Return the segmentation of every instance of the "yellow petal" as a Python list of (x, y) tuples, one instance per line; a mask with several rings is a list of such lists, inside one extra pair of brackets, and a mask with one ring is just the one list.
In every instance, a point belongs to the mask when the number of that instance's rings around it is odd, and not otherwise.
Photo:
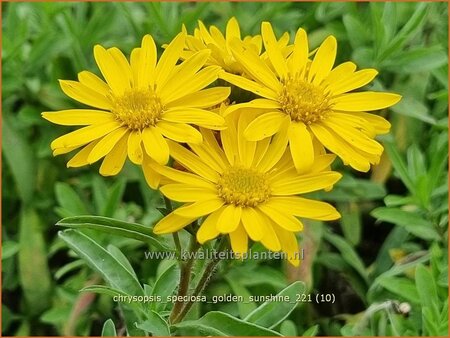
[(68, 168), (73, 167), (80, 167), (89, 164), (87, 160), (89, 155), (92, 150), (96, 145), (99, 141), (95, 141), (93, 142), (92, 142), (87, 145), (82, 149), (68, 161), (67, 166)]
[(257, 142), (257, 144), (252, 165), (254, 167), (258, 167), (260, 162), (264, 157), (270, 145), (271, 139), (272, 138), (266, 138), (262, 140)]
[(303, 198), (299, 197), (273, 197), (265, 204), (267, 205), (282, 212), (282, 213), (289, 214), (300, 217), (321, 220), (326, 220), (326, 221), (339, 219), (340, 215), (338, 211), (331, 205), (327, 203)]
[(268, 99), (254, 99), (253, 101), (237, 104), (232, 104), (227, 107), (224, 116), (226, 116), (231, 113), (237, 110), (245, 108), (266, 109), (278, 110), (281, 109), (281, 104), (277, 101), (272, 100)]
[(202, 244), (209, 240), (216, 238), (220, 233), (217, 229), (216, 226), (218, 219), (223, 211), (224, 207), (222, 207), (211, 214), (204, 220), (196, 234), (197, 241), (201, 244)]
[(205, 64), (209, 57), (211, 53), (209, 50), (202, 50), (195, 53), (180, 64), (174, 68), (174, 70), (163, 87), (159, 86), (158, 91), (164, 99), (169, 95), (185, 86), (191, 79)]
[(178, 182), (185, 184), (192, 185), (209, 189), (212, 184), (201, 177), (194, 174), (178, 170), (169, 167), (158, 165), (153, 166), (154, 170), (173, 181)]
[(328, 149), (332, 152), (339, 156), (344, 162), (344, 164), (348, 164), (358, 171), (367, 172), (370, 168), (370, 162), (360, 154), (355, 151), (349, 144), (335, 133), (330, 131), (327, 127), (316, 124), (311, 124), (310, 128), (321, 143)]
[(267, 87), (273, 91), (278, 93), (282, 87), (280, 82), (272, 72), (270, 69), (263, 61), (254, 51), (250, 49), (246, 49), (245, 45), (240, 41), (238, 39), (234, 39), (230, 44), (232, 51), (233, 55), (237, 61), (239, 61), (245, 69), (251, 76), (262, 84)]
[(366, 85), (374, 79), (378, 73), (375, 69), (364, 69), (354, 73), (350, 73), (350, 75), (346, 77), (341, 79), (340, 81), (336, 81), (328, 85), (328, 89), (329, 89), (332, 95), (337, 95), (351, 91), (357, 89)]
[(211, 130), (205, 129), (201, 130), (205, 142), (198, 144), (189, 144), (192, 150), (200, 157), (203, 162), (207, 163), (213, 169), (219, 173), (223, 173), (224, 169), (227, 165), (227, 161), (222, 151), (218, 145), (214, 135)]
[(229, 163), (233, 165), (239, 154), (239, 151), (237, 143), (237, 130), (233, 116), (231, 116), (226, 118), (227, 129), (220, 131), (221, 141), (223, 150), (226, 156)]
[(158, 129), (154, 127), (148, 127), (143, 130), (141, 134), (142, 140), (146, 153), (153, 159), (158, 163), (162, 165), (166, 165), (169, 159), (169, 148), (166, 141)]
[(279, 226), (289, 231), (301, 231), (303, 228), (303, 224), (295, 217), (290, 214), (286, 214), (282, 212), (277, 209), (272, 207), (267, 204), (260, 204), (257, 208), (267, 216), (274, 222)]
[(278, 100), (278, 94), (273, 90), (263, 85), (256, 82), (237, 75), (222, 72), (219, 74), (219, 78), (220, 78), (236, 86), (246, 90), (254, 93), (265, 98), (274, 100)]
[(215, 87), (206, 89), (190, 94), (184, 96), (176, 100), (166, 104), (166, 108), (184, 107), (199, 108), (207, 108), (212, 107), (224, 101), (229, 95), (231, 91), (230, 87)]
[[(195, 93), (203, 89), (208, 86), (216, 80), (217, 80), (221, 68), (217, 66), (209, 66), (202, 69), (197, 73), (195, 75), (189, 76), (184, 79), (179, 80), (177, 88), (174, 89), (162, 87), (158, 87), (157, 92), (161, 96), (161, 100), (165, 103), (169, 103), (173, 101), (181, 98), (192, 93)], [(158, 88), (162, 88), (159, 91)]]
[(115, 63), (116, 68), (121, 77), (122, 85), (127, 89), (125, 90), (130, 90), (132, 86), (133, 80), (132, 72), (131, 69), (130, 65), (128, 61), (124, 55), (118, 48), (114, 47), (107, 49), (108, 52), (111, 56)]
[(241, 36), (239, 24), (236, 18), (235, 17), (231, 17), (227, 23), (226, 30), (226, 36), (227, 40), (234, 37), (240, 39), (241, 39)]
[(366, 91), (368, 92), (352, 93), (344, 94), (340, 96), (333, 99), (332, 109), (335, 110), (359, 112), (362, 111), (369, 111), (383, 109), (392, 106), (401, 100), (401, 96), (397, 94), (380, 92), (374, 92)]
[(155, 70), (157, 58), (157, 52), (155, 43), (151, 35), (146, 34), (142, 39), (141, 48), (137, 48), (132, 51), (131, 58), (131, 65), (133, 76), (134, 83), (134, 87), (142, 89), (145, 89), (149, 87), (153, 87), (155, 79)]
[(211, 184), (210, 188), (201, 187), (197, 186), (175, 183), (176, 184), (166, 184), (160, 188), (161, 192), (168, 198), (174, 201), (186, 203), (187, 202), (192, 202), (211, 199), (217, 197), (217, 191), (214, 185)]
[(101, 79), (96, 75), (88, 71), (83, 71), (79, 73), (78, 74), (78, 78), (79, 82), (87, 87), (105, 97), (107, 97), (110, 93), (110, 87)]
[(125, 134), (116, 144), (112, 150), (106, 155), (102, 163), (99, 171), (101, 175), (106, 176), (112, 176), (118, 174), (122, 169), (127, 157), (127, 145), (128, 135)]
[(59, 155), (68, 153), (80, 147), (81, 146), (75, 146), (73, 147), (57, 148), (53, 150), (53, 156), (57, 156)]
[(133, 131), (129, 133), (128, 142), (128, 156), (132, 162), (138, 165), (142, 164), (143, 157), (143, 153), (141, 145), (141, 132), (139, 131)]
[(360, 113), (342, 112), (332, 112), (327, 115), (327, 120), (335, 123), (339, 123), (345, 128), (349, 130), (353, 130), (355, 128), (360, 130), (364, 132), (369, 138), (373, 138), (377, 135), (376, 128), (370, 123), (365, 119), (358, 114)]
[(281, 244), (278, 237), (276, 232), (274, 230), (274, 225), (273, 221), (264, 214), (262, 212), (258, 212), (258, 214), (260, 218), (265, 220), (261, 225), (265, 225), (263, 237), (261, 238), (260, 242), (268, 249), (275, 252), (281, 250)]
[(231, 247), (233, 251), (236, 255), (238, 258), (247, 252), (248, 248), (248, 237), (246, 232), (242, 225), (239, 225), (237, 229), (233, 232), (229, 234), (230, 237)]
[(102, 74), (106, 80), (109, 86), (116, 95), (122, 95), (126, 90), (130, 88), (129, 83), (123, 80), (124, 74), (121, 74), (121, 70), (112, 55), (103, 47), (97, 44), (94, 48), (94, 57), (99, 68)]
[(286, 114), (279, 112), (271, 112), (267, 113), (264, 113), (252, 121), (245, 130), (244, 135), (248, 140), (253, 141), (258, 141), (273, 135), (279, 131), (282, 125), (285, 120)]
[(272, 181), (271, 187), (272, 189), (272, 195), (290, 195), (301, 194), (323, 189), (337, 182), (342, 176), (340, 173), (334, 172), (321, 172), (323, 173), (312, 174), (300, 176), (295, 176), (278, 178)]
[(109, 99), (103, 95), (91, 89), (83, 84), (76, 81), (60, 80), (59, 82), (62, 90), (66, 95), (80, 102), (93, 107), (107, 110), (111, 110), (111, 103)]
[(206, 164), (196, 155), (182, 146), (175, 142), (168, 140), (169, 149), (172, 157), (184, 167), (208, 180), (213, 182), (217, 182), (218, 178), (218, 173)]
[(351, 113), (366, 120), (370, 124), (375, 128), (377, 134), (383, 134), (388, 133), (391, 127), (391, 123), (381, 116), (369, 113), (359, 112), (355, 113)]
[(101, 158), (107, 155), (114, 147), (121, 138), (127, 133), (127, 128), (122, 127), (117, 129), (103, 137), (92, 150), (88, 157), (87, 161), (91, 164), (97, 161)]
[(191, 126), (187, 124), (169, 122), (161, 120), (159, 120), (156, 126), (159, 131), (163, 135), (167, 138), (178, 142), (185, 143), (202, 143), (202, 135), (198, 130)]
[(258, 167), (262, 172), (266, 172), (270, 170), (281, 158), (285, 152), (288, 142), (288, 135), (289, 125), (290, 121), (288, 116), (286, 116), (285, 121), (281, 127), (278, 133), (274, 135), (271, 143), (264, 156), (259, 163)]
[(60, 137), (54, 140), (51, 144), (51, 149), (61, 148), (74, 147), (83, 145), (102, 137), (120, 127), (120, 123), (114, 121), (96, 125), (91, 125), (74, 131)]
[(355, 148), (361, 149), (368, 153), (376, 155), (380, 155), (383, 151), (383, 147), (379, 143), (374, 140), (370, 138), (360, 129), (356, 128), (352, 128), (348, 125), (346, 125), (341, 121), (334, 119), (327, 119), (323, 121), (323, 124), (331, 130), (336, 133), (348, 143)]
[(316, 53), (310, 68), (308, 80), (314, 84), (319, 85), (329, 74), (334, 64), (336, 56), (337, 50), (337, 42), (334, 36), (328, 36), (325, 40), (321, 45)]
[(237, 207), (233, 205), (226, 205), (218, 219), (216, 226), (217, 229), (220, 233), (225, 234), (235, 231), (239, 224), (241, 219), (241, 215), (242, 209), (241, 207)]
[(156, 190), (158, 187), (162, 179), (162, 177), (159, 173), (154, 170), (154, 162), (149, 156), (144, 153), (143, 161), (142, 163), (142, 167), (145, 179), (147, 183), (152, 189)]
[(181, 52), (184, 48), (186, 34), (182, 32), (175, 37), (164, 51), (156, 67), (155, 76), (156, 74), (156, 83), (158, 87), (163, 87), (166, 81), (169, 77), (179, 59)]
[(213, 112), (201, 109), (195, 108), (173, 108), (166, 111), (162, 114), (162, 119), (169, 122), (193, 124), (206, 127), (212, 129), (220, 128), (224, 126), (225, 122), (224, 118), (218, 114)]
[(189, 218), (181, 217), (173, 212), (162, 219), (154, 226), (153, 231), (156, 234), (161, 234), (172, 233), (177, 231), (183, 228), (187, 225), (193, 222), (196, 218)]
[(84, 125), (99, 124), (108, 122), (115, 121), (114, 117), (110, 112), (106, 112), (97, 110), (79, 109), (71, 109), (54, 112), (43, 112), (42, 115), (43, 118), (53, 123), (61, 125), (72, 126)]
[(250, 122), (254, 119), (255, 114), (251, 112), (247, 112), (246, 114), (243, 114), (238, 117), (238, 122), (237, 139), (239, 156), (240, 160), (240, 164), (241, 164), (247, 167), (250, 167), (253, 160), (256, 149), (256, 142), (247, 140), (244, 136), (244, 132), (248, 126)]
[(290, 150), (293, 160), (295, 167), (298, 173), (304, 173), (309, 172), (314, 162), (314, 151), (311, 136), (304, 123), (300, 122), (294, 123), (291, 122), (289, 129), (289, 144)]
[(353, 74), (357, 67), (353, 62), (348, 61), (340, 64), (333, 69), (331, 71), (324, 81), (325, 84), (331, 84), (337, 82), (338, 82), (343, 78), (344, 78), (350, 75), (348, 74)]
[(290, 67), (290, 71), (293, 75), (296, 73), (301, 74), (305, 68), (308, 58), (309, 50), (308, 43), (307, 34), (305, 30), (301, 28), (299, 28), (296, 34), (294, 42), (294, 49), (291, 58)]
[(276, 38), (271, 25), (269, 22), (263, 22), (261, 26), (261, 31), (264, 45), (268, 56), (273, 66), (279, 77), (283, 79), (286, 78), (287, 72), (286, 60), (284, 58), (281, 52)]
[(250, 238), (254, 241), (260, 241), (264, 236), (267, 228), (266, 221), (263, 217), (261, 217), (260, 213), (253, 208), (247, 207), (242, 209), (242, 213), (241, 217), (242, 219), (242, 223), (246, 231)]
[(274, 228), (280, 241), (282, 247), (281, 250), (287, 254), (289, 263), (295, 266), (300, 266), (300, 261), (301, 253), (298, 246), (298, 241), (294, 233), (287, 231), (280, 227), (274, 227)]
[(217, 198), (212, 199), (200, 201), (187, 205), (185, 205), (175, 210), (174, 213), (179, 216), (197, 218), (209, 214), (219, 209), (225, 203), (221, 199)]

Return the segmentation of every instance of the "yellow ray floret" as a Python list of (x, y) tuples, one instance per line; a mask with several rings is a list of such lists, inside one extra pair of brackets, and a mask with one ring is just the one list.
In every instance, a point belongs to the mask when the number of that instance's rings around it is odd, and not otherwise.
[(352, 92), (371, 82), (377, 74), (377, 70), (371, 69), (356, 70), (356, 65), (350, 62), (346, 62), (334, 67), (337, 50), (337, 41), (332, 35), (326, 38), (310, 61), (307, 34), (302, 28), (297, 31), (291, 54), (287, 54), (280, 49), (270, 23), (264, 21), (261, 28), (263, 42), (269, 62), (265, 61), (255, 52), (237, 39), (233, 39), (229, 44), (232, 54), (245, 70), (246, 77), (222, 72), (220, 77), (230, 83), (256, 94), (262, 98), (230, 107), (225, 114), (230, 114), (238, 109), (249, 107), (264, 109), (266, 113), (260, 115), (249, 125), (244, 134), (248, 140), (257, 141), (279, 132), (286, 116), (290, 121), (288, 130), (289, 148), (296, 168), (299, 173), (307, 172), (314, 162), (314, 144), (318, 143), (337, 155), (347, 164), (360, 171), (368, 171), (371, 165), (379, 162), (383, 147), (374, 139), (376, 135), (389, 132), (390, 123), (379, 116), (367, 112), (386, 108), (395, 104), (402, 98), (398, 94), (368, 91), (364, 92)]
[(154, 188), (158, 183), (158, 177), (149, 164), (153, 161), (165, 166), (169, 158), (170, 150), (167, 141), (198, 143), (202, 142), (202, 135), (195, 126), (214, 129), (224, 128), (224, 120), (222, 116), (206, 109), (221, 103), (229, 96), (230, 89), (225, 87), (205, 88), (217, 79), (220, 68), (216, 66), (204, 66), (211, 53), (207, 49), (194, 53), (180, 64), (177, 63), (185, 44), (186, 34), (180, 32), (169, 45), (158, 60), (156, 46), (152, 37), (148, 34), (143, 38), (141, 46), (133, 50), (129, 62), (119, 49), (115, 48), (106, 49), (98, 44), (94, 48), (94, 57), (105, 81), (87, 70), (78, 74), (78, 81), (61, 80), (60, 85), (66, 95), (92, 108), (86, 109), (72, 109), (55, 112), (43, 112), (43, 117), (53, 123), (69, 126), (85, 126), (52, 141), (51, 147), (55, 155), (67, 153), (78, 148), (84, 147), (68, 162), (68, 166), (78, 167), (93, 163), (103, 158), (100, 173), (106, 176), (119, 173), (128, 157), (134, 163), (142, 166), (149, 184)]
[(201, 244), (222, 234), (229, 235), (233, 251), (238, 254), (247, 252), (249, 239), (260, 242), (269, 250), (285, 252), (291, 264), (299, 265), (298, 243), (295, 233), (303, 230), (303, 224), (297, 217), (321, 220), (334, 220), (340, 217), (339, 213), (329, 204), (300, 197), (297, 195), (331, 187), (341, 178), (341, 174), (328, 170), (335, 156), (330, 154), (316, 154), (316, 160), (307, 173), (298, 174), (290, 155), (286, 150), (289, 126), (287, 119), (280, 128), (280, 132), (272, 137), (257, 141), (246, 140), (244, 133), (256, 113), (249, 112), (240, 116), (230, 115), (226, 118), (228, 129), (221, 130), (219, 135), (208, 129), (200, 128), (203, 138), (203, 144), (189, 143), (188, 149), (168, 139), (171, 155), (184, 170), (153, 164), (154, 170), (171, 181), (161, 186), (161, 191), (167, 198), (184, 204), (156, 224), (154, 228), (154, 233), (161, 234), (174, 232), (199, 219), (203, 220), (196, 236)]

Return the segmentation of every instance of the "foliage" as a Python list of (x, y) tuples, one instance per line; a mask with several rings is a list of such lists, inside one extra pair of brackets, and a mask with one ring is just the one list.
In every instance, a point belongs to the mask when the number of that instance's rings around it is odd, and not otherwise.
[[(155, 3), (49, 3), (3, 3), (2, 76), (3, 176), (2, 251), (3, 275), (2, 334), (7, 335), (167, 335), (410, 335), (446, 335), (448, 328), (448, 126), (447, 3)], [(228, 302), (195, 304), (185, 320), (170, 327), (166, 320), (172, 304), (114, 302), (114, 296), (141, 296), (171, 295), (175, 292), (180, 271), (173, 260), (145, 259), (144, 252), (176, 247), (170, 238), (152, 236), (151, 227), (160, 217), (164, 202), (159, 193), (149, 190), (138, 168), (127, 166), (117, 179), (99, 178), (96, 167), (64, 170), (65, 158), (52, 158), (49, 142), (64, 131), (41, 120), (41, 111), (68, 108), (72, 105), (58, 88), (58, 79), (73, 79), (80, 69), (94, 70), (92, 48), (95, 43), (118, 47), (128, 53), (150, 31), (159, 46), (176, 36), (183, 23), (191, 33), (198, 19), (223, 28), (228, 18), (235, 15), (246, 34), (258, 33), (261, 20), (269, 20), (277, 30), (293, 33), (300, 26), (306, 28), (314, 48), (330, 33), (339, 40), (338, 59), (352, 59), (361, 67), (375, 67), (381, 74), (372, 89), (402, 93), (404, 99), (389, 112), (382, 112), (392, 123), (392, 132), (382, 140), (386, 150), (381, 162), (370, 175), (349, 173), (325, 198), (336, 205), (343, 215), (341, 221), (326, 225), (310, 222), (300, 237), (306, 256), (300, 269), (289, 267), (278, 260), (223, 261), (205, 292), (206, 296), (233, 294), (247, 298), (251, 295), (288, 294), (292, 297), (298, 294), (313, 295), (294, 303)], [(335, 302), (316, 302), (316, 295), (334, 295)], [(199, 272), (203, 268), (201, 260), (195, 268)], [(180, 236), (184, 247), (188, 237)]]

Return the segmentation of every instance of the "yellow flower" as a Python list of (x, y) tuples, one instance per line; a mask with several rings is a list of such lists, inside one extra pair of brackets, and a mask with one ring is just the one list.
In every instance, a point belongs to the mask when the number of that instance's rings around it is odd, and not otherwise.
[(308, 57), (309, 52), (306, 32), (302, 29), (297, 30), (292, 53), (287, 58), (280, 50), (270, 23), (264, 22), (262, 26), (263, 42), (272, 67), (268, 66), (256, 53), (235, 39), (229, 44), (233, 54), (245, 69), (246, 73), (252, 75), (250, 79), (222, 72), (220, 78), (262, 97), (230, 108), (227, 113), (243, 107), (252, 107), (270, 110), (254, 120), (245, 131), (245, 136), (250, 140), (259, 140), (279, 132), (285, 117), (289, 116), (290, 122), (289, 133), (289, 146), (295, 166), (299, 173), (307, 171), (314, 162), (314, 140), (316, 139), (330, 151), (336, 154), (347, 164), (360, 171), (368, 171), (371, 164), (377, 164), (384, 147), (373, 139), (378, 134), (388, 133), (390, 126), (389, 122), (379, 116), (366, 112), (386, 108), (398, 102), (402, 96), (393, 93), (375, 92), (350, 92), (366, 85), (374, 79), (377, 74), (376, 69), (365, 69), (356, 71), (356, 65), (351, 62), (344, 62), (333, 69), (337, 48), (337, 42), (333, 36), (328, 36), (317, 50), (311, 62)]
[(153, 39), (149, 34), (143, 38), (141, 47), (133, 49), (129, 62), (118, 48), (106, 49), (99, 45), (94, 46), (94, 56), (98, 66), (106, 82), (90, 72), (84, 71), (78, 74), (78, 81), (61, 80), (60, 84), (64, 93), (74, 99), (93, 108), (89, 109), (73, 109), (54, 112), (43, 112), (43, 117), (51, 122), (68, 126), (87, 126), (57, 138), (52, 142), (51, 147), (55, 155), (63, 154), (84, 146), (67, 164), (68, 167), (78, 167), (93, 163), (104, 157), (100, 170), (101, 175), (114, 175), (120, 172), (127, 157), (134, 163), (142, 166), (149, 185), (155, 187), (158, 183), (150, 164), (152, 160), (162, 165), (166, 164), (169, 158), (168, 139), (180, 142), (201, 143), (202, 134), (190, 124), (210, 128), (220, 128), (224, 123), (223, 117), (204, 109), (215, 105), (227, 98), (230, 92), (229, 88), (219, 87), (203, 89), (217, 79), (219, 67), (213, 66), (203, 68), (210, 53), (206, 50), (196, 53), (180, 64), (176, 65), (185, 44), (185, 33), (180, 33), (170, 44), (157, 62), (157, 50)]
[(243, 42), (247, 48), (251, 49), (259, 55), (261, 53), (262, 45), (262, 41), (261, 36), (248, 36), (241, 40), (241, 34), (239, 24), (236, 18), (232, 17), (227, 23), (225, 37), (222, 33), (216, 26), (210, 26), (209, 31), (201, 21), (198, 22), (198, 27), (194, 31), (194, 35), (188, 35), (186, 39), (186, 50), (182, 53), (182, 58), (189, 58), (193, 53), (204, 50), (211, 50), (211, 54), (207, 61), (206, 65), (216, 65), (221, 67), (228, 72), (241, 75), (243, 73), (243, 69), (233, 56), (229, 47), (229, 44), (232, 39), (236, 38)]
[(238, 116), (234, 114), (227, 118), (227, 129), (220, 131), (220, 137), (218, 141), (213, 131), (200, 128), (204, 138), (203, 144), (189, 144), (191, 151), (172, 141), (168, 142), (173, 157), (186, 171), (156, 165), (154, 170), (174, 182), (160, 187), (161, 192), (168, 198), (185, 204), (175, 210), (156, 224), (153, 231), (157, 234), (176, 232), (196, 220), (205, 217), (196, 235), (198, 241), (202, 243), (215, 238), (221, 234), (229, 234), (232, 250), (238, 255), (244, 254), (248, 248), (248, 238), (260, 242), (269, 250), (285, 252), (292, 264), (299, 265), (298, 245), (295, 233), (301, 231), (303, 226), (298, 217), (322, 220), (333, 220), (340, 217), (338, 212), (329, 204), (296, 196), (332, 186), (342, 175), (332, 171), (326, 171), (336, 155), (329, 154), (316, 156), (316, 160), (309, 173), (301, 175), (296, 172), (289, 154), (286, 150), (288, 139), (288, 119), (282, 126), (276, 136), (259, 141), (248, 141), (243, 136), (243, 132), (255, 115), (251, 112)]

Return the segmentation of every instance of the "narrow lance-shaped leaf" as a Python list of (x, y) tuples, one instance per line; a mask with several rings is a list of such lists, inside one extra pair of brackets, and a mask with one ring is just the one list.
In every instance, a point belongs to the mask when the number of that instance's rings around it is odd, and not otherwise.
[(75, 217), (68, 217), (59, 221), (56, 225), (72, 228), (84, 228), (96, 230), (118, 236), (136, 239), (147, 243), (161, 250), (172, 251), (166, 244), (162, 243), (162, 237), (158, 237), (153, 234), (151, 228), (139, 224), (127, 222), (100, 216), (77, 216)]
[(142, 288), (135, 276), (132, 274), (124, 267), (107, 251), (97, 243), (86, 235), (74, 230), (67, 230), (59, 232), (59, 237), (65, 241), (69, 247), (73, 250), (106, 280), (112, 287), (117, 289), (130, 295), (143, 295), (144, 293)]

